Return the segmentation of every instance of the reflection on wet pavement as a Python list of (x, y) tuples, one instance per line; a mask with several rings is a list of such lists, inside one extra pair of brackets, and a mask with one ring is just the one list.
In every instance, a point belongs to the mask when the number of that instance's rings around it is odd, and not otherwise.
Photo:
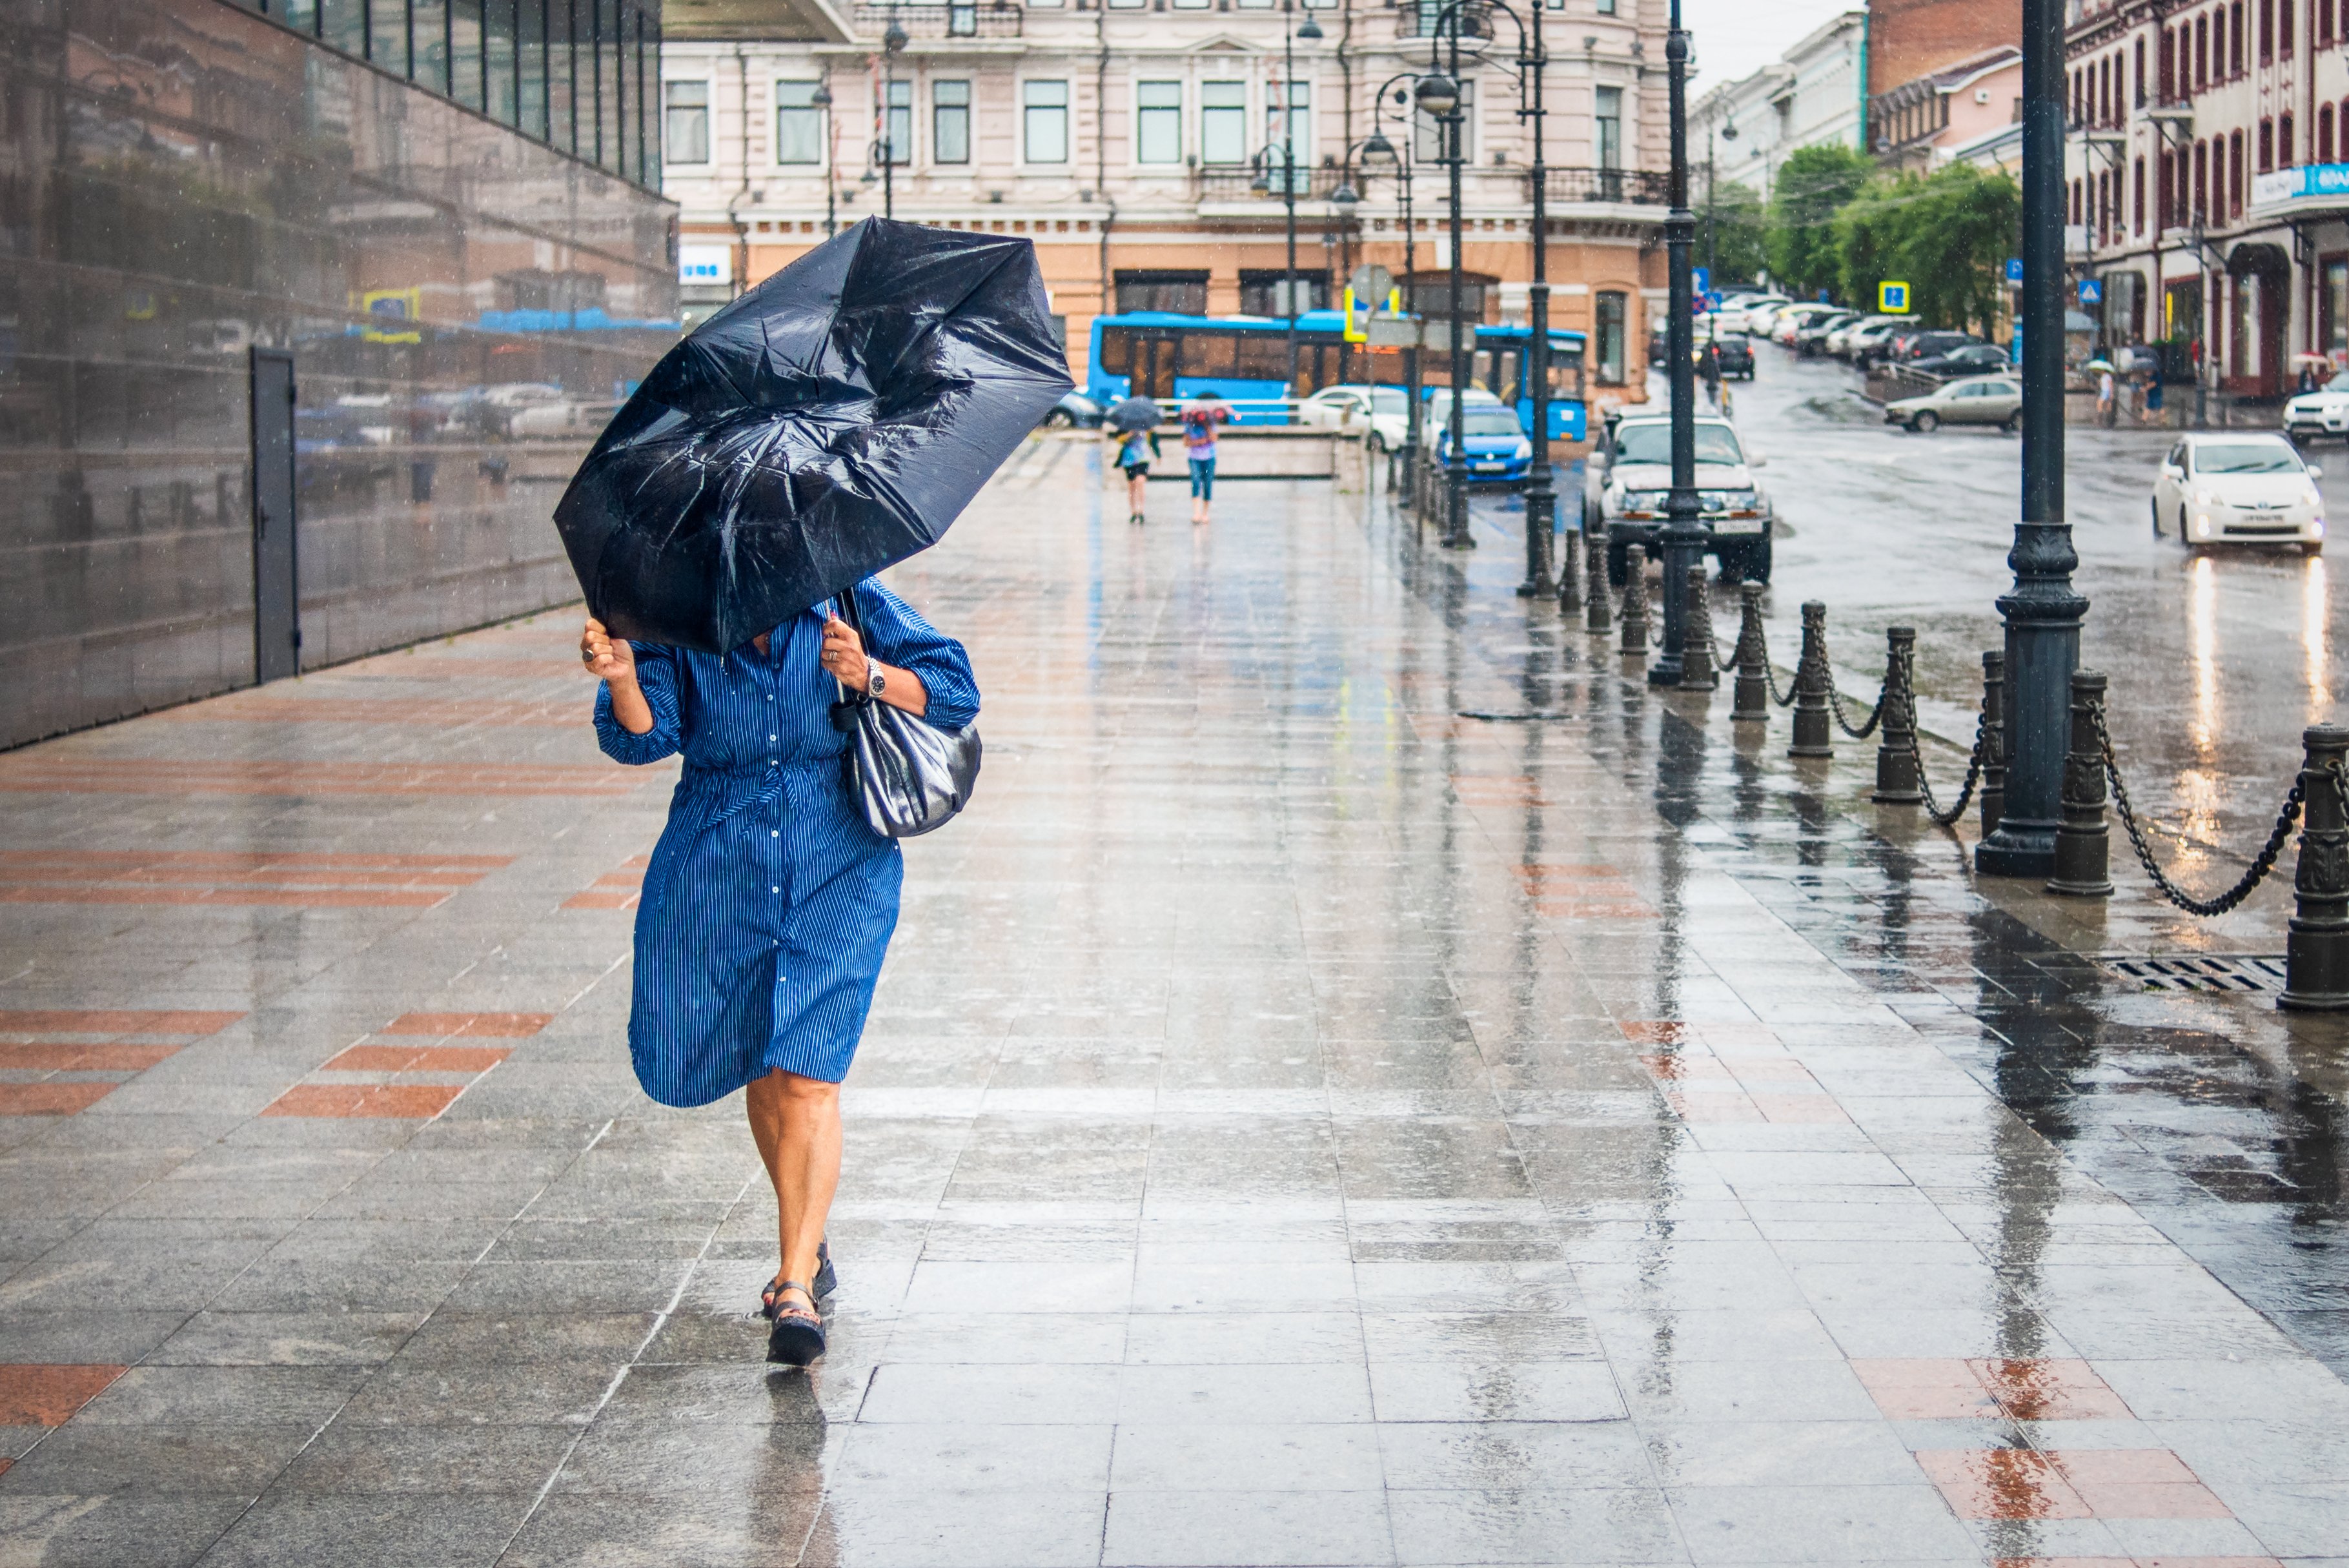
[(2349, 1533), (2349, 1425), (2338, 1258), (2339, 1028), (2230, 997), (2144, 996), (2082, 958), (2087, 914), (1971, 886), (1951, 841), (1859, 800), (1871, 758), (1791, 763), (1784, 733), (1733, 734), (1725, 700), (1653, 692), (1579, 632), (1514, 597), (1513, 506), (1479, 504), (1483, 551), (1441, 557), (1359, 492), (1234, 484), (1212, 529), (1102, 523), (1095, 449), (1050, 440), (1018, 456), (946, 543), (895, 580), (971, 646), (987, 691), (988, 773), (968, 816), (908, 848), (907, 909), (851, 1085), (832, 1355), (810, 1375), (768, 1371), (750, 1305), (772, 1262), (770, 1199), (733, 1106), (664, 1113), (636, 1090), (623, 1048), (630, 904), (673, 774), (624, 774), (543, 714), (586, 705), (558, 616), (0, 757), (0, 884), (10, 910), (0, 1030), (0, 1530), (25, 1561), (1006, 1565), (2322, 1560)]

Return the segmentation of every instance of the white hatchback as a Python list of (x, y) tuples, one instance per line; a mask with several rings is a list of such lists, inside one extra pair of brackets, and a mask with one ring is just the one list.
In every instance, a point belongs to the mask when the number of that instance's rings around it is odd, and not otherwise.
[(2324, 531), (2323, 503), (2315, 482), (2322, 470), (2305, 462), (2289, 441), (2280, 435), (2212, 431), (2184, 436), (2168, 451), (2160, 465), (2152, 499), (2152, 520), (2158, 536), (2174, 520), (2182, 541), (2191, 549), (2223, 543), (2292, 545), (2312, 556), (2322, 551)]

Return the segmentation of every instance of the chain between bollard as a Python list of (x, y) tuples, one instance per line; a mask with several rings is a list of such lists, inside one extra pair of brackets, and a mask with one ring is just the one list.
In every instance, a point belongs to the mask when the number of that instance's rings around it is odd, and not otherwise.
[(1960, 794), (1952, 805), (1945, 811), (1939, 805), (1925, 773), (1918, 734), (1912, 730), (1909, 742), (1909, 752), (1916, 766), (1917, 786), (1930, 820), (1937, 826), (1951, 830), (1964, 815), (1981, 779), (1985, 758), (1988, 732), (1987, 698), (1978, 713), (1976, 733)]
[[(2116, 810), (2135, 853), (2158, 890), (2174, 906), (2202, 918), (2222, 915), (2238, 907), (2270, 874), (2301, 812), (2305, 798), (2302, 785), (2297, 774), (2279, 813), (2275, 826), (2248, 871), (2236, 884), (2211, 898), (2197, 898), (2176, 885), (2160, 867), (2138, 824), (2117, 766), (2103, 709), (2100, 705), (2092, 710), (2095, 733)], [(2344, 792), (2344, 802), (2349, 802), (2349, 780), (2336, 763), (2330, 771), (2335, 789)]]
[(1826, 691), (1829, 709), (1838, 728), (1852, 739), (1866, 740), (1875, 732), (1884, 714), (1884, 694), (1880, 692), (1878, 701), (1864, 724), (1856, 728), (1846, 719), (1843, 709), (1844, 699), (1836, 687), (1830, 665), (1826, 670)]

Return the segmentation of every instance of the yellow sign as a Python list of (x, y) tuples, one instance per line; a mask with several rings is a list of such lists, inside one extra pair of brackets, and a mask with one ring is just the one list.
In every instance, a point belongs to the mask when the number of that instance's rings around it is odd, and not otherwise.
[(1909, 312), (1910, 293), (1909, 285), (1906, 281), (1880, 281), (1878, 292), (1878, 313), (1885, 315), (1904, 315)]
[[(1362, 343), (1367, 342), (1369, 319), (1377, 312), (1379, 306), (1367, 306), (1358, 298), (1352, 286), (1342, 289), (1343, 317), (1342, 337), (1347, 342)], [(1398, 287), (1389, 291), (1382, 308), (1391, 316), (1401, 315), (1401, 291)]]
[(422, 340), (420, 331), (411, 328), (404, 330), (395, 324), (421, 322), (420, 288), (368, 290), (360, 296), (359, 306), (371, 323), (361, 331), (361, 337), (369, 342), (394, 344), (419, 344)]

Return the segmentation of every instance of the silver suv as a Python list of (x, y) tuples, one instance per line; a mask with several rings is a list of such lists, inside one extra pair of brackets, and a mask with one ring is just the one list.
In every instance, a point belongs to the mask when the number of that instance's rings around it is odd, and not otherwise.
[[(1651, 560), (1658, 556), (1671, 482), (1671, 434), (1669, 415), (1625, 415), (1610, 424), (1586, 468), (1585, 531), (1596, 521), (1604, 525), (1609, 581), (1619, 587), (1625, 580), (1628, 546), (1640, 544)], [(1703, 552), (1717, 560), (1723, 577), (1765, 583), (1770, 579), (1775, 513), (1771, 502), (1752, 476), (1765, 460), (1747, 452), (1730, 421), (1716, 416), (1699, 416), (1695, 421), (1696, 482), (1707, 540)]]

